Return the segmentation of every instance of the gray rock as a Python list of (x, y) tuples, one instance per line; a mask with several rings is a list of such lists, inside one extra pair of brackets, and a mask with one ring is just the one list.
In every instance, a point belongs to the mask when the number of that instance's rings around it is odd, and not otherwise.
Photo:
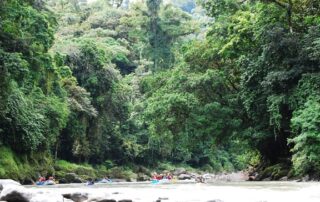
[(203, 174), (202, 177), (205, 179), (211, 179), (215, 178), (215, 175), (213, 174), (205, 173), (207, 174)]
[(179, 180), (187, 180), (191, 179), (191, 176), (187, 174), (180, 174), (178, 177)]
[(41, 190), (37, 191), (31, 189), (27, 189), (21, 186), (20, 185), (19, 183), (15, 182), (9, 182), (13, 184), (9, 184), (5, 185), (0, 195), (0, 200), (6, 201), (9, 202), (63, 202), (63, 198), (62, 195), (57, 194), (53, 192), (45, 191)]
[(86, 202), (116, 202), (116, 200), (112, 199), (97, 198), (92, 198), (90, 199)]
[(202, 176), (196, 173), (190, 173), (190, 175), (193, 179), (197, 179), (201, 177)]
[(59, 184), (67, 184), (68, 183), (66, 179), (62, 178), (60, 179), (59, 180)]
[(173, 171), (173, 175), (174, 175), (178, 176), (182, 174), (186, 174), (187, 173), (186, 169), (182, 168), (177, 168)]
[(82, 183), (83, 181), (77, 174), (73, 173), (67, 173), (64, 178), (67, 183)]
[(262, 181), (271, 181), (272, 180), (271, 177), (267, 177), (267, 178), (262, 179)]
[(307, 175), (302, 178), (302, 182), (306, 182), (310, 180), (310, 179), (309, 175)]
[(22, 184), (25, 185), (31, 185), (35, 184), (34, 179), (33, 181), (30, 177), (29, 179), (26, 179), (22, 181)]
[(249, 176), (248, 181), (255, 181), (256, 180), (256, 176)]
[(117, 201), (113, 199), (117, 197), (115, 197), (110, 194), (101, 192), (93, 194), (91, 194), (89, 195), (89, 199), (85, 202), (110, 202)]
[(288, 181), (288, 177), (286, 176), (283, 177), (278, 180), (283, 181)]
[(5, 185), (0, 195), (0, 200), (6, 201), (9, 202), (30, 202), (30, 200), (32, 197), (32, 193), (25, 188), (24, 187), (11, 184), (12, 185)]
[[(7, 185), (14, 185), (18, 186), (22, 185), (18, 182), (10, 179), (0, 179), (0, 186), (1, 184), (3, 188), (4, 187)], [(1, 187), (0, 189), (1, 191)]]
[(137, 180), (138, 181), (146, 181), (150, 180), (150, 177), (147, 175), (142, 173), (138, 173)]
[(118, 200), (118, 202), (134, 202), (132, 200), (128, 199), (124, 199), (122, 200)]
[(69, 193), (63, 194), (63, 197), (67, 199), (70, 199), (75, 202), (82, 202), (88, 200), (88, 193), (84, 193), (76, 192), (74, 193)]

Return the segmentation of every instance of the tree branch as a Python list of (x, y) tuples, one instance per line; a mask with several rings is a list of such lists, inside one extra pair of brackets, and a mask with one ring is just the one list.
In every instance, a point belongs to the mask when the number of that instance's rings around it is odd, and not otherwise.
[(287, 4), (286, 3), (275, 0), (272, 0), (270, 1), (278, 5), (279, 6), (284, 7), (282, 8), (287, 8)]

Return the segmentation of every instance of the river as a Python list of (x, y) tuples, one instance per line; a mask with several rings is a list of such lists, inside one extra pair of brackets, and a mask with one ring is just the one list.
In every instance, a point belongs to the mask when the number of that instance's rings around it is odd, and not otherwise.
[(108, 196), (108, 198), (117, 200), (130, 199), (139, 202), (155, 202), (158, 198), (163, 202), (207, 202), (211, 201), (222, 202), (320, 202), (320, 183), (312, 182), (305, 183), (291, 182), (226, 182), (222, 183), (202, 184), (191, 183), (154, 185), (147, 183), (117, 183), (89, 186), (76, 184), (72, 185), (57, 185), (50, 187), (27, 187), (33, 189), (53, 190), (58, 193), (78, 192), (87, 193), (90, 195), (99, 196)]

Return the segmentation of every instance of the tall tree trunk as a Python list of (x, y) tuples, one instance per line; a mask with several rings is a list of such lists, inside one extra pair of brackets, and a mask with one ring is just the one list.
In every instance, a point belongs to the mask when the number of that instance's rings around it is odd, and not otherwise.
[(59, 137), (56, 143), (55, 149), (54, 162), (58, 161), (57, 160), (58, 152), (59, 146), (59, 142), (60, 144)]
[(287, 8), (287, 12), (288, 24), (290, 32), (291, 33), (293, 33), (292, 17), (292, 5), (293, 7), (292, 2), (292, 0), (289, 0)]
[(290, 33), (293, 33), (293, 29), (292, 16), (293, 3), (292, 0), (288, 0), (288, 3), (276, 0), (269, 0), (267, 1), (272, 2), (274, 3), (280, 7), (284, 8), (285, 10), (286, 8), (287, 16), (287, 20), (289, 28)]
[(158, 15), (159, 15), (160, 6), (162, 2), (162, 0), (147, 0), (147, 6), (149, 10), (150, 21), (150, 25), (152, 34), (152, 38), (151, 36), (150, 41), (152, 43), (153, 53), (153, 61), (154, 63), (153, 68), (154, 72), (158, 67), (157, 68), (158, 62), (156, 52), (156, 50), (158, 46), (158, 28), (157, 30), (158, 24), (157, 20), (159, 19)]
[(152, 43), (154, 43), (153, 52), (153, 57), (154, 67), (154, 71), (158, 70), (157, 69), (157, 55), (156, 50), (158, 46), (157, 43), (157, 22), (156, 17), (154, 20), (153, 18), (152, 26), (152, 30), (154, 31), (152, 31), (154, 35), (154, 40), (153, 38), (154, 42)]

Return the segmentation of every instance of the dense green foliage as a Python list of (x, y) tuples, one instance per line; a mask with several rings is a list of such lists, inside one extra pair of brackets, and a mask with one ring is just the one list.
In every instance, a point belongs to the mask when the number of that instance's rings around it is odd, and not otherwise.
[(57, 68), (53, 65), (51, 57), (47, 52), (53, 43), (55, 21), (48, 16), (53, 14), (35, 6), (32, 6), (32, 2), (17, 1), (2, 1), (0, 5), (0, 16), (1, 20), (0, 25), (0, 47), (1, 83), (2, 81), (0, 98), (1, 96), (0, 131), (1, 141), (6, 144), (11, 146), (14, 150), (21, 152), (45, 151), (55, 144), (58, 135), (65, 126), (69, 111), (66, 98), (66, 93), (61, 85)]
[(318, 74), (320, 62), (318, 55), (320, 50), (318, 45), (319, 39), (319, 4), (314, 1), (244, 1), (240, 3), (233, 1), (206, 1), (205, 6), (216, 20), (207, 36), (212, 48), (207, 50), (214, 59), (216, 66), (224, 71), (228, 71), (234, 86), (238, 87), (238, 98), (244, 110), (240, 118), (246, 122), (242, 126), (246, 130), (242, 135), (253, 147), (258, 149), (266, 161), (273, 164), (281, 162), (290, 162), (293, 153), (292, 163), (297, 174), (316, 173), (317, 167), (318, 143), (311, 137), (316, 137), (319, 132), (316, 125), (318, 111), (316, 90), (319, 83), (316, 78)]
[[(76, 171), (81, 175), (99, 176), (93, 167), (99, 165), (102, 173), (117, 175), (117, 170), (127, 178), (135, 174), (116, 166), (136, 165), (155, 166), (165, 163), (183, 164), (212, 171), (230, 171), (242, 169), (259, 164), (263, 167), (274, 165), (264, 170), (263, 175), (271, 172), (274, 179), (278, 179), (292, 168), (294, 175), (312, 174), (315, 178), (320, 171), (319, 120), (320, 114), (319, 81), (320, 61), (320, 9), (318, 0), (213, 0), (199, 1), (197, 6), (193, 0), (184, 1), (176, 0), (169, 4), (159, 0), (138, 1), (134, 3), (126, 1), (100, 0), (87, 4), (74, 0), (44, 1), (22, 0), (2, 0), (0, 4), (0, 149), (0, 177), (8, 176), (17, 179), (23, 179), (25, 175), (35, 176), (34, 172), (42, 172), (39, 156), (45, 156), (49, 165), (53, 165), (52, 160), (56, 160), (56, 176), (64, 177), (67, 172)], [(36, 167), (22, 172), (21, 165), (29, 165), (31, 161)], [(6, 167), (13, 167), (9, 174)], [(63, 160), (81, 164), (71, 164)]]
[(0, 179), (9, 178), (22, 181), (24, 183), (31, 183), (31, 179), (37, 179), (40, 172), (44, 175), (52, 175), (54, 172), (53, 163), (49, 153), (41, 153), (29, 155), (19, 155), (15, 154), (12, 150), (6, 147), (1, 147), (0, 150), (1, 154), (0, 159)]

